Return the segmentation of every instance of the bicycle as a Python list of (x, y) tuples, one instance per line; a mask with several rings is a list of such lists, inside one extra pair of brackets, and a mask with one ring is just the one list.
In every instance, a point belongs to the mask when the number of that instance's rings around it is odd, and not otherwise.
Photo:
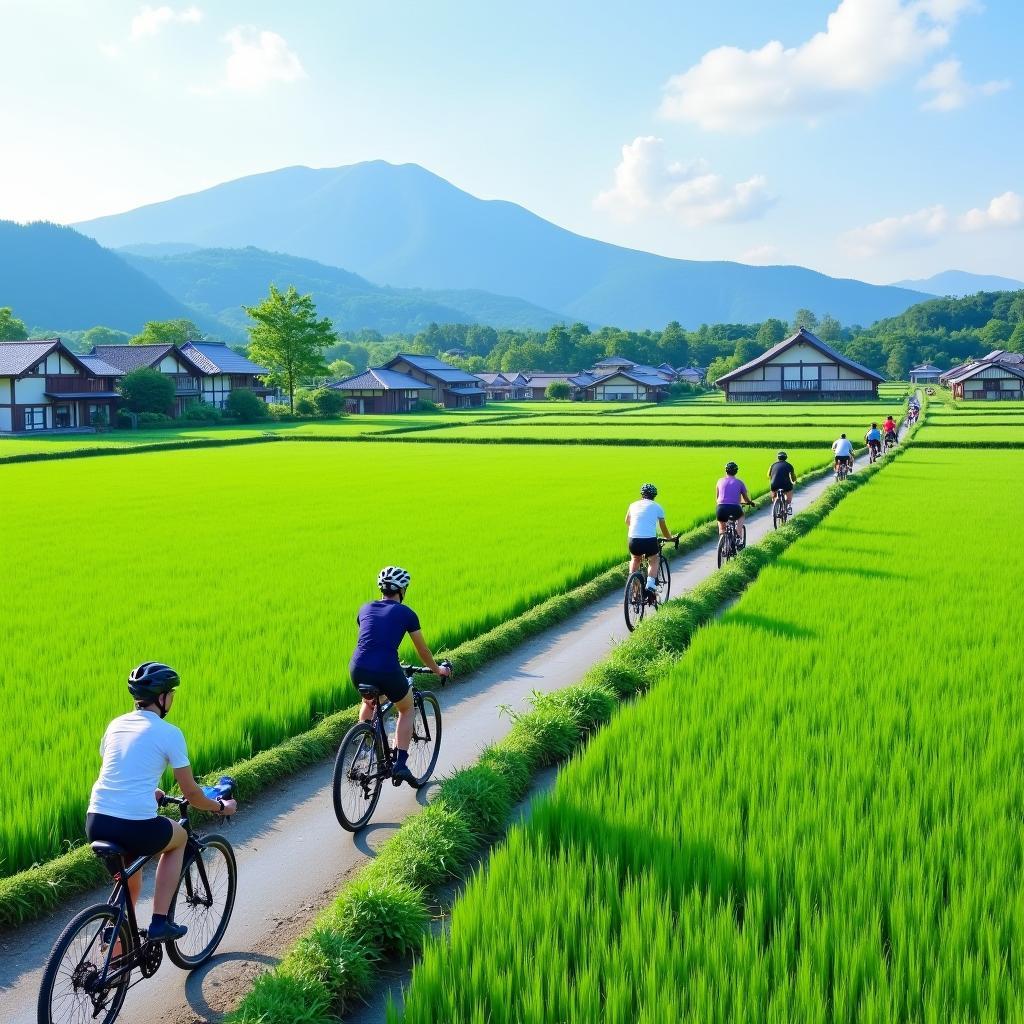
[(642, 557), (640, 569), (629, 574), (625, 585), (623, 602), (625, 619), (628, 629), (631, 633), (643, 618), (648, 606), (655, 610), (669, 599), (671, 587), (671, 572), (667, 558), (663, 555), (662, 550), (666, 544), (673, 543), (678, 553), (680, 534), (672, 538), (657, 537), (660, 558), (655, 591), (649, 591), (646, 585), (649, 567), (649, 561), (647, 555)]
[(883, 454), (887, 454), (897, 446), (897, 441), (895, 435), (891, 434), (886, 434), (883, 444)]
[(726, 523), (726, 528), (719, 538), (717, 553), (717, 562), (719, 569), (726, 562), (737, 556), (746, 546), (746, 527), (744, 526), (742, 540), (736, 526), (738, 519), (734, 516), (730, 516)]
[(881, 458), (881, 446), (879, 442), (875, 441), (868, 441), (869, 460), (869, 464), (874, 464), (874, 462)]
[[(368, 822), (377, 804), (384, 780), (391, 778), (396, 786), (400, 783), (393, 779), (395, 757), (391, 735), (397, 716), (393, 703), (386, 700), (382, 704), (380, 691), (373, 686), (361, 685), (357, 687), (362, 697), (375, 700), (372, 721), (356, 723), (344, 736), (336, 758), (332, 786), (333, 804), (338, 823), (348, 831), (356, 832)], [(431, 691), (420, 691), (413, 687), (413, 729), (407, 764), (415, 779), (414, 788), (419, 789), (430, 779), (438, 759), (442, 732), (442, 719), (438, 700)], [(410, 684), (416, 674), (429, 674), (431, 669), (403, 664), (402, 668)], [(441, 665), (451, 668), (450, 662), (444, 661)]]
[(789, 505), (785, 491), (776, 491), (776, 496), (773, 502), (772, 510), (773, 518), (773, 526), (776, 530), (787, 522), (790, 514), (789, 509)]
[[(50, 953), (43, 973), (37, 1010), (39, 1024), (60, 1024), (85, 1021), (113, 1024), (119, 1014), (129, 988), (154, 975), (161, 965), (165, 946), (169, 960), (183, 970), (193, 970), (211, 959), (224, 935), (231, 916), (237, 888), (237, 868), (232, 847), (226, 838), (217, 834), (205, 835), (192, 828), (188, 800), (165, 795), (160, 806), (177, 806), (180, 822), (188, 834), (181, 876), (170, 906), (168, 918), (188, 927), (188, 934), (167, 944), (149, 942), (146, 929), (138, 927), (135, 910), (126, 882), (159, 854), (137, 857), (128, 863), (128, 851), (114, 843), (92, 842), (92, 852), (105, 863), (115, 882), (107, 901), (84, 909), (64, 929)], [(225, 776), (217, 786), (203, 789), (212, 799), (231, 797), (233, 782)], [(131, 981), (136, 968), (141, 976)]]
[(837, 482), (844, 482), (852, 470), (852, 457), (841, 457), (836, 460), (837, 464), (835, 472), (835, 478)]

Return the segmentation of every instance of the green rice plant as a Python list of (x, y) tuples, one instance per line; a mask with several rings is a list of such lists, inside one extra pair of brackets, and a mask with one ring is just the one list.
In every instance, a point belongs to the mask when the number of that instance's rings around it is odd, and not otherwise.
[[(1021, 828), (1024, 682), (1016, 654), (1024, 548), (1007, 540), (1004, 510), (1024, 500), (1024, 455), (910, 449), (781, 555), (719, 620), (695, 633), (689, 652), (640, 700), (626, 706), (568, 767), (456, 901), (449, 936), (428, 941), (398, 1021), (578, 1022), (591, 1021), (1013, 1021), (1024, 1013), (1019, 935), (1024, 919), (1019, 880), (1024, 844)], [(949, 500), (949, 494), (982, 493), (994, 477), (1002, 481), (1004, 505)]]

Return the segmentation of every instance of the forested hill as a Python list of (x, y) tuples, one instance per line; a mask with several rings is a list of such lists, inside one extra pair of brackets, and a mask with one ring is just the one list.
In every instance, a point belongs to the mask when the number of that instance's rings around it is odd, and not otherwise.
[(673, 319), (692, 329), (703, 323), (760, 321), (768, 317), (787, 317), (800, 305), (828, 312), (845, 322), (866, 324), (899, 312), (920, 299), (920, 292), (832, 277), (798, 266), (759, 267), (724, 261), (681, 260), (625, 248), (575, 234), (509, 202), (476, 198), (417, 165), (373, 161), (342, 167), (319, 169), (292, 167), (227, 182), (201, 192), (82, 223), (77, 227), (109, 247), (141, 243), (189, 243), (218, 248), (254, 246), (348, 269), (375, 283), (404, 288), (475, 290), (520, 298), (566, 319), (638, 329), (661, 326)]
[(79, 329), (99, 324), (133, 333), (141, 329), (145, 321), (190, 317), (205, 329), (216, 331), (218, 325), (196, 316), (151, 279), (90, 239), (70, 228), (43, 222), (24, 225), (0, 220), (0, 307), (13, 307), (26, 325), (54, 331)]
[(383, 333), (416, 332), (434, 322), (486, 323), (497, 327), (545, 329), (559, 320), (558, 315), (518, 299), (482, 292), (458, 291), (435, 292), (377, 286), (354, 273), (310, 260), (249, 247), (240, 249), (191, 249), (177, 245), (166, 253), (155, 247), (132, 247), (119, 251), (123, 258), (185, 304), (223, 322), (241, 336), (250, 322), (241, 306), (258, 304), (272, 283), (284, 288), (293, 284), (300, 293), (312, 293), (320, 314), (328, 316), (338, 330), (372, 329)]

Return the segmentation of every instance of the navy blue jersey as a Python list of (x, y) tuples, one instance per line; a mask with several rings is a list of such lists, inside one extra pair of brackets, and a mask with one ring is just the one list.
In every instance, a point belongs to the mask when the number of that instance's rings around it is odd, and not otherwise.
[(350, 671), (356, 668), (378, 672), (392, 672), (400, 669), (398, 650), (406, 635), (421, 628), (416, 613), (399, 601), (377, 600), (362, 605), (356, 618), (359, 633), (355, 650), (350, 663)]

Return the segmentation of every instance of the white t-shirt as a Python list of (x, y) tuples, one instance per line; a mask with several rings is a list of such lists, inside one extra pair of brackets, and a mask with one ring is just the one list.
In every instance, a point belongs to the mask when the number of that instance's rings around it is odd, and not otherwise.
[(627, 513), (629, 523), (628, 532), (628, 538), (650, 538), (658, 536), (659, 532), (658, 528), (659, 520), (665, 518), (666, 514), (663, 508), (657, 502), (647, 499), (640, 499), (630, 504)]
[(839, 438), (832, 446), (834, 453), (837, 457), (844, 457), (852, 455), (853, 451), (853, 444), (849, 439)]
[(179, 728), (162, 719), (154, 712), (135, 710), (113, 720), (108, 726), (99, 748), (103, 762), (100, 774), (92, 789), (88, 811), (129, 820), (143, 820), (155, 817), (157, 810), (154, 795), (166, 766), (181, 768), (190, 765), (184, 736)]

